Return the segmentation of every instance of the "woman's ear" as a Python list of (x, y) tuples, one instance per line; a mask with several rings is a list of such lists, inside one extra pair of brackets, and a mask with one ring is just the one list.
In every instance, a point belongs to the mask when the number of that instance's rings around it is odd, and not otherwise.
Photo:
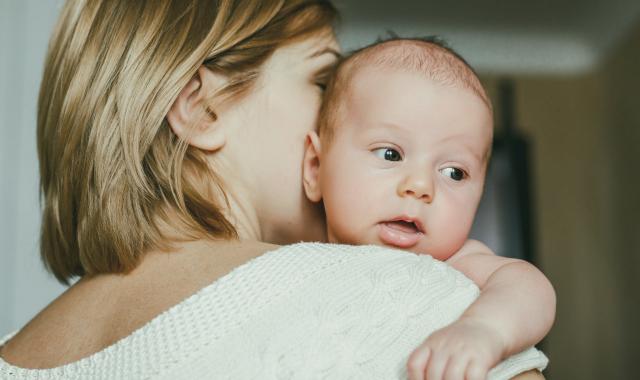
[(223, 77), (214, 73), (202, 65), (197, 72), (182, 90), (173, 104), (167, 115), (168, 123), (173, 131), (179, 138), (183, 139), (190, 145), (206, 151), (215, 151), (223, 147), (227, 139), (216, 112), (209, 107), (208, 101), (213, 93), (224, 85), (225, 81)]
[(322, 195), (320, 183), (320, 164), (321, 144), (317, 133), (313, 131), (308, 133), (305, 142), (305, 149), (303, 163), (303, 182), (305, 193), (308, 199), (313, 202), (318, 202), (322, 199)]

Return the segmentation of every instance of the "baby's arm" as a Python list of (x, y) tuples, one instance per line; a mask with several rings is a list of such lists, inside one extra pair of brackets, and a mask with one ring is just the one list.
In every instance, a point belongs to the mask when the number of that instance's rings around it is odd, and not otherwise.
[(470, 239), (462, 249), (446, 262), (463, 273), (477, 284), (481, 291), (480, 296), (463, 314), (457, 321), (446, 327), (433, 333), (425, 342), (412, 353), (407, 364), (411, 380), (470, 379), (484, 379), (488, 371), (503, 359), (537, 343), (546, 335), (552, 326), (555, 315), (555, 293), (549, 281), (537, 268), (525, 261), (497, 256), (482, 243)]

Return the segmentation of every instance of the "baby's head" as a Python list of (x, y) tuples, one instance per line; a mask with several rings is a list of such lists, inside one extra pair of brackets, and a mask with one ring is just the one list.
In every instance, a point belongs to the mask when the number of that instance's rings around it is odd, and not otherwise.
[(417, 253), (428, 253), (441, 260), (445, 260), (458, 250), (467, 239), (482, 192), (492, 139), (493, 121), (490, 102), (479, 80), (471, 68), (454, 52), (434, 41), (411, 39), (394, 39), (369, 46), (354, 53), (341, 62), (328, 86), (319, 122), (319, 136), (312, 132), (307, 140), (304, 164), (304, 188), (309, 199), (324, 202), (329, 241), (350, 244), (381, 244), (410, 250)]

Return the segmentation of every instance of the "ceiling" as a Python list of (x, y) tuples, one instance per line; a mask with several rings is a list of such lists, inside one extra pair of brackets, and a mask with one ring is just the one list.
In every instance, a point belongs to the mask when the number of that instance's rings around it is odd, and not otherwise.
[(342, 20), (339, 36), (344, 48), (348, 50), (371, 42), (391, 30), (403, 36), (440, 35), (478, 70), (485, 73), (570, 75), (588, 72), (594, 69), (633, 27), (640, 25), (640, 0), (540, 0), (536, 1), (514, 0), (460, 0), (454, 1), (398, 0), (334, 0), (342, 15)]

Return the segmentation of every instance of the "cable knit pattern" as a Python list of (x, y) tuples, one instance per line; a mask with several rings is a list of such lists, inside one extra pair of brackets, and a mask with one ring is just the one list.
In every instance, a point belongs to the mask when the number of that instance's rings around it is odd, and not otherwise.
[[(249, 261), (155, 318), (144, 326), (113, 345), (84, 359), (54, 369), (36, 370), (17, 368), (0, 359), (0, 379), (403, 379), (407, 378), (405, 366), (408, 356), (430, 333), (454, 321), (480, 295), (477, 286), (451, 267), (430, 257), (376, 246), (353, 246), (313, 243), (302, 243), (279, 248)], [(490, 372), (489, 379), (506, 379), (530, 369), (544, 369), (549, 361), (539, 350), (531, 348), (501, 363)], [(11, 335), (0, 341), (0, 345), (9, 339)]]

